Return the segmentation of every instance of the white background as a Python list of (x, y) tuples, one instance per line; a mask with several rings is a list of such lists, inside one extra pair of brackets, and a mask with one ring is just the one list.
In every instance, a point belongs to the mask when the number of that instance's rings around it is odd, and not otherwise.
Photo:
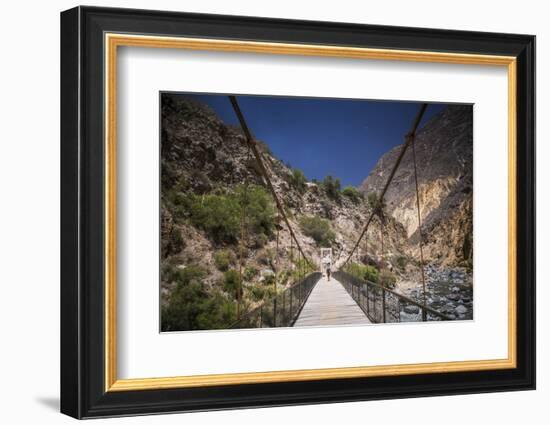
[[(469, 360), (507, 359), (507, 268), (507, 219), (508, 193), (506, 184), (495, 187), (494, 181), (506, 182), (508, 165), (507, 110), (507, 67), (413, 63), (332, 58), (284, 56), (135, 48), (123, 48), (119, 54), (118, 127), (117, 151), (118, 163), (118, 285), (118, 378), (138, 378), (227, 373), (365, 366)], [(203, 332), (159, 333), (158, 313), (159, 227), (159, 135), (159, 90), (228, 93), (241, 93), (458, 102), (474, 104), (474, 282), (475, 320), (390, 325)], [(218, 347), (232, 347), (221, 356)], [(231, 78), (219, 78), (220, 69)], [(491, 163), (491, 174), (486, 173), (487, 163)], [(494, 210), (503, 212), (495, 217)], [(365, 143), (373, 143), (367, 136)]]
[[(0, 372), (1, 421), (5, 423), (68, 423), (72, 420), (58, 414), (59, 344), (59, 11), (75, 5), (68, 1), (10, 3), (2, 9), (2, 60), (0, 84), (1, 104), (0, 182), (3, 199), (0, 224), (0, 281), (2, 285), (0, 316), (1, 331)], [(330, 424), (344, 420), (380, 423), (464, 424), (490, 421), (497, 424), (544, 423), (549, 416), (545, 404), (550, 396), (550, 371), (547, 360), (550, 356), (549, 314), (544, 310), (544, 299), (549, 299), (548, 272), (541, 267), (550, 255), (549, 247), (543, 238), (550, 238), (550, 226), (541, 219), (538, 224), (538, 256), (540, 264), (538, 276), (538, 391), (532, 392), (492, 394), (237, 411), (115, 419), (109, 423), (144, 423), (237, 424), (317, 422)], [(360, 2), (354, 1), (325, 2), (287, 1), (267, 2), (231, 0), (169, 1), (97, 1), (97, 5), (150, 8), (248, 15), (491, 31), (533, 33), (537, 35), (538, 51), (538, 140), (544, 141), (550, 138), (548, 95), (550, 68), (550, 35), (543, 1), (499, 2), (460, 1), (447, 4), (439, 1)], [(550, 216), (550, 204), (543, 191), (550, 182), (550, 167), (543, 165), (550, 160), (548, 143), (538, 143), (538, 217)]]

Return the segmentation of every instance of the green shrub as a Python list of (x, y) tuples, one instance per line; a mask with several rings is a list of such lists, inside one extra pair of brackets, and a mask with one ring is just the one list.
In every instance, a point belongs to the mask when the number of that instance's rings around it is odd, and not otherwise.
[(228, 249), (218, 250), (214, 255), (214, 261), (217, 268), (221, 271), (227, 271), (231, 265), (235, 265), (236, 257), (234, 252)]
[(189, 215), (189, 197), (183, 193), (176, 190), (167, 190), (164, 194), (166, 205), (176, 223), (182, 223)]
[(363, 198), (363, 194), (356, 188), (352, 186), (347, 186), (342, 190), (342, 194), (350, 199), (352, 202), (357, 203)]
[(240, 234), (240, 223), (241, 209), (238, 201), (235, 196), (219, 195), (206, 195), (202, 196), (191, 195), (189, 198), (189, 210), (191, 223), (195, 226), (203, 230), (213, 239), (217, 242), (235, 242)]
[(379, 275), (378, 270), (374, 267), (369, 265), (365, 265), (354, 263), (348, 263), (345, 270), (346, 272), (359, 278), (365, 280), (375, 283), (378, 283), (379, 279)]
[(291, 187), (297, 190), (301, 193), (305, 192), (306, 187), (307, 179), (304, 174), (300, 169), (294, 168), (289, 176), (287, 176), (287, 181)]
[(322, 185), (328, 197), (334, 200), (338, 201), (340, 198), (340, 192), (341, 184), (339, 178), (333, 178), (330, 174), (323, 179)]
[(286, 285), (291, 277), (291, 271), (287, 269), (283, 269), (285, 270), (281, 270), (278, 275), (279, 284), (282, 286), (286, 286)]
[(194, 282), (186, 285), (179, 284), (172, 293), (167, 306), (163, 308), (161, 313), (162, 327), (163, 331), (172, 331), (197, 329), (197, 317), (201, 312), (201, 300), (205, 298), (206, 294), (203, 289), (200, 283)]
[(241, 206), (241, 212), (244, 209), (248, 231), (250, 236), (260, 237), (264, 236), (266, 241), (273, 236), (273, 232), (275, 228), (275, 220), (276, 212), (271, 195), (262, 187), (254, 185), (247, 187), (241, 185), (236, 190), (236, 196)]
[(231, 193), (216, 193), (200, 196), (191, 194), (186, 196), (172, 195), (173, 203), (178, 211), (189, 216), (192, 225), (203, 230), (217, 243), (235, 243), (241, 235), (241, 217), (245, 213), (248, 236), (253, 237), (268, 238), (272, 236), (275, 223), (275, 211), (271, 197), (264, 188), (257, 186), (248, 186), (240, 185)]
[(182, 269), (170, 264), (164, 264), (162, 270), (162, 280), (168, 282), (175, 282), (176, 286), (168, 299), (167, 305), (162, 308), (161, 315), (161, 327), (163, 331), (176, 331), (206, 329), (218, 329), (227, 327), (236, 320), (236, 314), (235, 305), (219, 293), (209, 294), (205, 289), (202, 280), (206, 275), (206, 270), (198, 266), (192, 265)]
[(234, 304), (218, 293), (209, 296), (200, 283), (194, 281), (186, 285), (179, 284), (171, 295), (168, 304), (162, 308), (161, 317), (161, 327), (163, 331), (177, 331), (228, 328), (236, 319), (236, 311), (235, 302)]
[(364, 275), (364, 279), (368, 281), (370, 281), (376, 283), (379, 281), (379, 272), (374, 266), (368, 265), (365, 266)]
[(240, 278), (239, 274), (236, 270), (232, 269), (224, 272), (223, 283), (223, 287), (226, 292), (231, 295), (236, 299), (238, 298), (238, 292), (240, 288)]
[(383, 286), (388, 288), (392, 288), (395, 286), (396, 282), (396, 277), (393, 273), (386, 269), (384, 269), (380, 271), (379, 278), (379, 284)]
[(177, 228), (173, 228), (170, 234), (168, 248), (168, 253), (177, 253), (181, 251), (183, 249), (184, 245), (184, 240), (181, 234), (181, 231)]
[(255, 285), (250, 288), (250, 293), (252, 297), (253, 300), (257, 302), (263, 300), (266, 292), (266, 288), (263, 287), (258, 285)]
[(217, 293), (203, 301), (200, 306), (200, 312), (197, 316), (196, 321), (196, 325), (198, 329), (220, 329), (227, 328), (237, 320), (236, 309), (236, 304), (228, 300), (220, 294)]
[(255, 302), (264, 301), (269, 299), (273, 297), (275, 294), (273, 287), (267, 286), (253, 285), (255, 286), (250, 287), (249, 290), (251, 297)]
[(299, 219), (299, 223), (302, 230), (307, 236), (312, 237), (316, 241), (318, 245), (323, 246), (329, 246), (334, 242), (335, 238), (335, 234), (332, 230), (329, 221), (321, 218), (317, 216), (304, 216)]
[(180, 284), (185, 285), (189, 284), (193, 282), (199, 282), (207, 275), (207, 271), (203, 268), (199, 266), (195, 265), (190, 265), (184, 268), (177, 267), (176, 265), (170, 264), (164, 264), (161, 270), (161, 277), (162, 281), (169, 283), (174, 282)]
[(252, 281), (257, 274), (258, 274), (258, 270), (254, 267), (250, 266), (245, 268), (243, 275), (245, 281)]

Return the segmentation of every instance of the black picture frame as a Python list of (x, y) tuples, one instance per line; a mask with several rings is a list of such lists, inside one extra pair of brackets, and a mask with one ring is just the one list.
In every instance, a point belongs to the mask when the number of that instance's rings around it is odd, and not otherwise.
[[(77, 7), (61, 13), (61, 412), (79, 418), (306, 404), (535, 389), (535, 37), (528, 35), (489, 33), (320, 22), (123, 9)], [(114, 392), (105, 392), (104, 261), (104, 154), (104, 32), (129, 33), (322, 45), (513, 56), (517, 59), (517, 367), (513, 369), (287, 382)]]

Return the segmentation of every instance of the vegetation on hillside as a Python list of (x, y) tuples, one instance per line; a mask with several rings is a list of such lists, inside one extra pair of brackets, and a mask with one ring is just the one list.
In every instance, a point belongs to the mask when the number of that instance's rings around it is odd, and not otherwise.
[(341, 184), (339, 178), (335, 178), (331, 175), (327, 175), (324, 179), (321, 185), (324, 190), (329, 198), (335, 201), (339, 201), (341, 193), (340, 194)]
[(235, 264), (236, 260), (236, 257), (233, 251), (229, 249), (222, 249), (215, 252), (214, 257), (214, 261), (217, 269), (223, 272), (227, 271), (231, 265)]
[(199, 195), (192, 193), (184, 193), (173, 191), (167, 191), (166, 200), (176, 221), (182, 223), (186, 221), (205, 232), (214, 242), (233, 244), (239, 239), (241, 232), (241, 221), (244, 214), (246, 231), (262, 240), (268, 240), (272, 238), (275, 225), (275, 209), (271, 196), (264, 187), (253, 185), (247, 186), (243, 184), (238, 186), (232, 191)]
[(299, 222), (301, 229), (305, 235), (312, 237), (319, 246), (328, 247), (334, 242), (336, 235), (332, 229), (329, 221), (317, 216), (301, 216)]
[(382, 269), (380, 270), (373, 266), (369, 265), (365, 265), (357, 263), (348, 263), (345, 267), (344, 271), (363, 280), (378, 284), (387, 288), (391, 288), (395, 287), (397, 279), (396, 275), (388, 269)]
[(218, 291), (211, 294), (207, 293), (202, 280), (208, 272), (199, 266), (189, 266), (181, 270), (175, 266), (167, 265), (162, 270), (164, 280), (175, 284), (167, 305), (162, 308), (161, 317), (162, 321), (161, 326), (163, 331), (180, 330), (215, 329), (223, 328), (236, 319), (236, 312), (235, 303), (231, 302), (224, 294)]
[(299, 193), (303, 193), (306, 188), (307, 179), (304, 174), (300, 169), (293, 168), (290, 174), (286, 176), (287, 181), (292, 188), (296, 189)]
[(348, 263), (345, 268), (345, 272), (346, 272), (361, 279), (369, 281), (374, 283), (378, 283), (379, 277), (379, 273), (377, 269), (373, 266), (356, 263)]
[(363, 199), (363, 195), (356, 187), (352, 186), (346, 186), (342, 191), (342, 195), (343, 195), (349, 198), (352, 202), (357, 203), (358, 203)]

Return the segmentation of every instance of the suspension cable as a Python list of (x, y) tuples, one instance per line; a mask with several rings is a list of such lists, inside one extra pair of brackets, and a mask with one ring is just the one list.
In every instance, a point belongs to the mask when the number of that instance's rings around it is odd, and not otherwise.
[(275, 296), (277, 293), (277, 282), (279, 275), (280, 266), (279, 249), (279, 223), (280, 217), (278, 212), (277, 216), (276, 229), (276, 266), (275, 275), (274, 286)]
[(417, 210), (418, 220), (419, 244), (420, 252), (420, 262), (422, 283), (423, 293), (423, 304), (426, 305), (426, 292), (425, 275), (424, 266), (423, 245), (422, 222), (421, 217), (419, 192), (418, 183), (417, 168), (415, 148), (415, 138), (412, 134), (412, 148), (414, 168), (415, 185)]
[(243, 114), (235, 96), (229, 96), (231, 103), (240, 123), (242, 129), (245, 135), (248, 146), (251, 147), (259, 167), (274, 198), (276, 205), (288, 228), (292, 238), (293, 238), (296, 243), (298, 249), (307, 263), (311, 265), (310, 261), (304, 253), (298, 241), (287, 217), (282, 204), (269, 177), (268, 173), (260, 152), (257, 147), (257, 145), (247, 125)]
[(384, 229), (382, 216), (379, 217), (380, 225), (380, 229), (381, 249), (381, 259), (380, 270), (384, 269), (385, 264), (384, 251)]
[[(249, 183), (247, 178), (244, 184), (242, 196), (241, 223), (240, 222), (241, 230), (241, 236), (239, 254), (239, 280), (237, 290), (237, 318), (240, 318), (240, 314), (242, 299), (242, 291), (243, 269), (244, 243), (247, 238), (246, 225), (246, 216), (248, 200), (248, 189)], [(250, 159), (250, 147), (247, 154), (247, 163)]]

